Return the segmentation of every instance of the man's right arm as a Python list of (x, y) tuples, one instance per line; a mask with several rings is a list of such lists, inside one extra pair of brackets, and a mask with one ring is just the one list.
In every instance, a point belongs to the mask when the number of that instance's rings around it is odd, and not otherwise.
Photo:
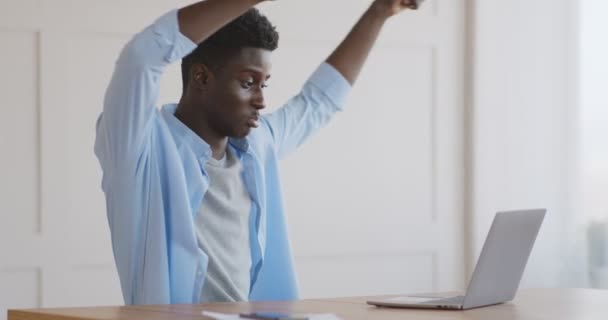
[(180, 9), (178, 13), (180, 32), (194, 42), (199, 43), (210, 36), (223, 26), (242, 14), (253, 6), (266, 0), (233, 0), (229, 1), (223, 0), (209, 0), (202, 1)]
[(159, 91), (160, 79), (166, 66), (184, 57), (196, 48), (197, 44), (203, 41), (223, 26), (262, 0), (208, 0), (199, 2), (164, 15), (151, 25), (133, 37), (123, 49), (116, 63), (114, 72), (104, 98), (103, 112), (98, 122), (95, 151), (104, 169), (132, 172), (137, 169), (137, 162), (141, 157), (151, 126), (151, 121)]

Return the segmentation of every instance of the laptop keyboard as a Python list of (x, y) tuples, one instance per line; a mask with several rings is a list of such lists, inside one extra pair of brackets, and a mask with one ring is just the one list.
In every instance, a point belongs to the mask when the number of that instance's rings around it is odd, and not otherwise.
[(464, 296), (455, 296), (453, 297), (437, 299), (432, 300), (425, 303), (434, 304), (462, 304), (464, 301)]

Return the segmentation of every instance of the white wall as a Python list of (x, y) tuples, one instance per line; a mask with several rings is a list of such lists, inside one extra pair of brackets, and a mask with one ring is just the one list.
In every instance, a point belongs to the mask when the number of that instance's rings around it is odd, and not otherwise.
[(468, 204), (470, 214), (467, 225), (470, 231), (469, 273), (479, 252), (494, 213), (498, 210), (532, 207), (548, 208), (548, 212), (525, 274), (523, 286), (548, 286), (565, 285), (570, 277), (564, 269), (569, 243), (569, 222), (576, 213), (576, 198), (577, 130), (578, 109), (577, 100), (577, 1), (565, 0), (478, 0), (473, 2), (471, 66), (472, 70), (472, 88), (469, 114), (470, 124), (468, 135), (470, 160), (470, 188)]
[[(123, 11), (117, 10), (119, 1), (82, 1), (4, 0), (0, 2), (0, 104), (0, 225), (0, 319), (5, 319), (5, 308), (21, 308), (121, 304), (122, 300), (111, 250), (103, 196), (100, 187), (100, 168), (93, 154), (95, 121), (101, 109), (103, 95), (120, 49), (132, 35), (162, 13), (179, 4), (176, 0), (147, 1), (145, 7), (136, 1), (120, 1)], [(178, 69), (170, 69), (164, 80), (180, 84)], [(179, 92), (179, 87), (172, 92), (166, 88), (162, 94), (163, 101)]]

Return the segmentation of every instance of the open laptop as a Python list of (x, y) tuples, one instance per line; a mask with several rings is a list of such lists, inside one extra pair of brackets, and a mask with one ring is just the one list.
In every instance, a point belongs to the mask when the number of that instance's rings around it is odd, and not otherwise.
[(461, 310), (507, 302), (514, 298), (531, 251), (547, 209), (531, 209), (525, 210), (498, 212), (495, 216), (466, 292), (464, 296), (439, 297), (425, 296), (403, 296), (378, 300), (367, 301), (368, 304), (383, 307), (453, 309)]

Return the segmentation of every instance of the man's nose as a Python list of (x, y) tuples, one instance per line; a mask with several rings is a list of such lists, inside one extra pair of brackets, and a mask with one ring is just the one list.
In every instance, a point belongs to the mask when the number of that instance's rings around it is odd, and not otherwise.
[(266, 107), (265, 102), (264, 94), (262, 88), (258, 88), (256, 91), (252, 101), (252, 105), (258, 110), (264, 109)]

